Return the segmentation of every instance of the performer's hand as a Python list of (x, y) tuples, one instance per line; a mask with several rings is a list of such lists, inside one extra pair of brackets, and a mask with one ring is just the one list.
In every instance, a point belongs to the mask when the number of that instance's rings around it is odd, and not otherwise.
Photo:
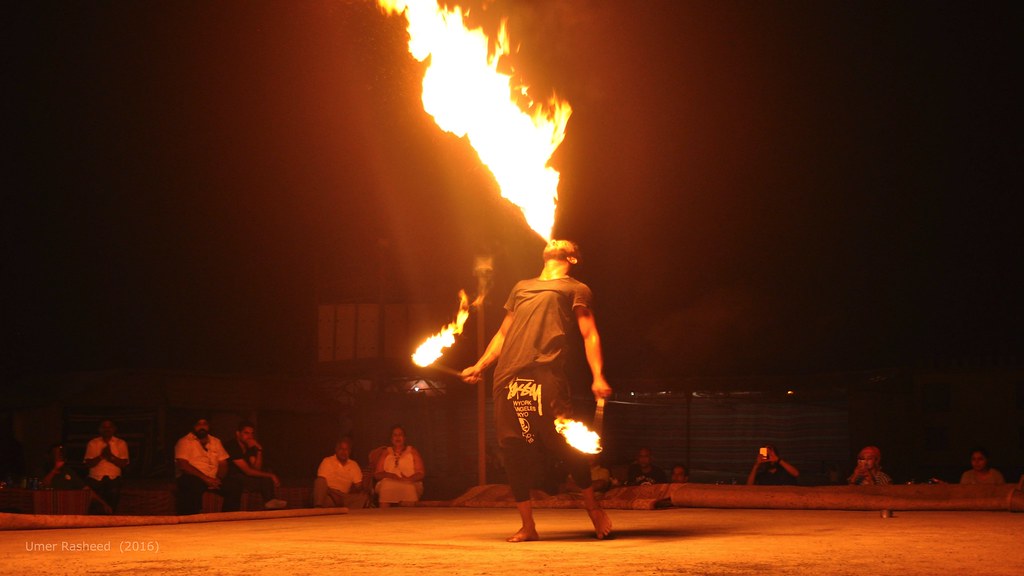
[(472, 384), (479, 384), (483, 380), (482, 369), (474, 365), (463, 370), (460, 375), (465, 382)]
[(595, 377), (591, 388), (594, 395), (595, 399), (606, 398), (612, 394), (612, 389), (603, 376), (600, 375)]

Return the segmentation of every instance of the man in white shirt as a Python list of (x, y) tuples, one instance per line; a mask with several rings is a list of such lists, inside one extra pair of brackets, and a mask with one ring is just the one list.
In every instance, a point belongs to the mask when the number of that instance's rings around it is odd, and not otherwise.
[(342, 506), (350, 508), (363, 508), (366, 504), (366, 495), (362, 490), (363, 475), (360, 466), (350, 458), (351, 442), (348, 438), (343, 438), (336, 443), (335, 454), (324, 458), (319, 466), (314, 484), (314, 505), (318, 507), (333, 507)]
[(86, 447), (84, 458), (84, 464), (90, 469), (86, 482), (94, 492), (109, 508), (111, 513), (116, 510), (119, 500), (122, 484), (122, 469), (129, 464), (129, 453), (127, 444), (124, 440), (115, 436), (116, 426), (112, 420), (106, 418), (100, 422), (99, 430), (100, 436), (96, 437), (89, 441)]
[(177, 470), (177, 510), (179, 515), (198, 514), (202, 509), (202, 496), (206, 490), (218, 490), (228, 468), (228, 455), (219, 439), (209, 434), (209, 421), (200, 417), (194, 424), (191, 432), (178, 440), (175, 446), (175, 459)]

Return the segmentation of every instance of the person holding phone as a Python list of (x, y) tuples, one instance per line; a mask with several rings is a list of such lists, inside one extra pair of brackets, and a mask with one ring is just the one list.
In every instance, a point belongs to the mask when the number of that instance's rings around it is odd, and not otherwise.
[(866, 446), (860, 451), (858, 455), (856, 468), (849, 478), (848, 483), (852, 485), (888, 485), (892, 483), (891, 479), (881, 468), (881, 453), (879, 448), (875, 446)]
[(782, 459), (774, 445), (766, 444), (759, 448), (758, 454), (747, 480), (746, 485), (798, 485), (799, 470), (790, 463)]

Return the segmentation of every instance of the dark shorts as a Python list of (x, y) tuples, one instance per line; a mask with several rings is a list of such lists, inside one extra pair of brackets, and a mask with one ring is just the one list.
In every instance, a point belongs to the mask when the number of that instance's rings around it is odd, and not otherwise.
[(516, 502), (529, 500), (529, 488), (539, 486), (538, 479), (544, 476), (543, 467), (553, 462), (561, 464), (562, 470), (571, 474), (577, 485), (585, 489), (591, 485), (589, 463), (585, 455), (570, 447), (555, 429), (554, 422), (557, 417), (572, 417), (572, 406), (566, 380), (543, 366), (517, 371), (514, 376), (505, 376), (503, 384), (495, 386), (494, 395), (497, 438), (504, 455), (509, 480)]
[(538, 441), (550, 442), (556, 438), (560, 439), (554, 429), (554, 419), (558, 417), (572, 417), (572, 405), (566, 380), (560, 375), (545, 367), (532, 367), (517, 371), (513, 375), (503, 377), (504, 382), (496, 382), (494, 394), (496, 429), (499, 445), (503, 445), (508, 439), (522, 439), (528, 444), (533, 444)]

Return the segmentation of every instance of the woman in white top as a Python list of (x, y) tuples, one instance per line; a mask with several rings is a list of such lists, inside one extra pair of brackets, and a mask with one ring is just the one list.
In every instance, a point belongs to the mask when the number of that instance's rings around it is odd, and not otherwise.
[(393, 426), (391, 430), (391, 443), (377, 461), (374, 477), (378, 480), (375, 490), (378, 495), (378, 501), (381, 508), (387, 508), (392, 504), (417, 502), (424, 492), (422, 481), (425, 475), (423, 462), (416, 448), (406, 444), (405, 431), (401, 426)]

